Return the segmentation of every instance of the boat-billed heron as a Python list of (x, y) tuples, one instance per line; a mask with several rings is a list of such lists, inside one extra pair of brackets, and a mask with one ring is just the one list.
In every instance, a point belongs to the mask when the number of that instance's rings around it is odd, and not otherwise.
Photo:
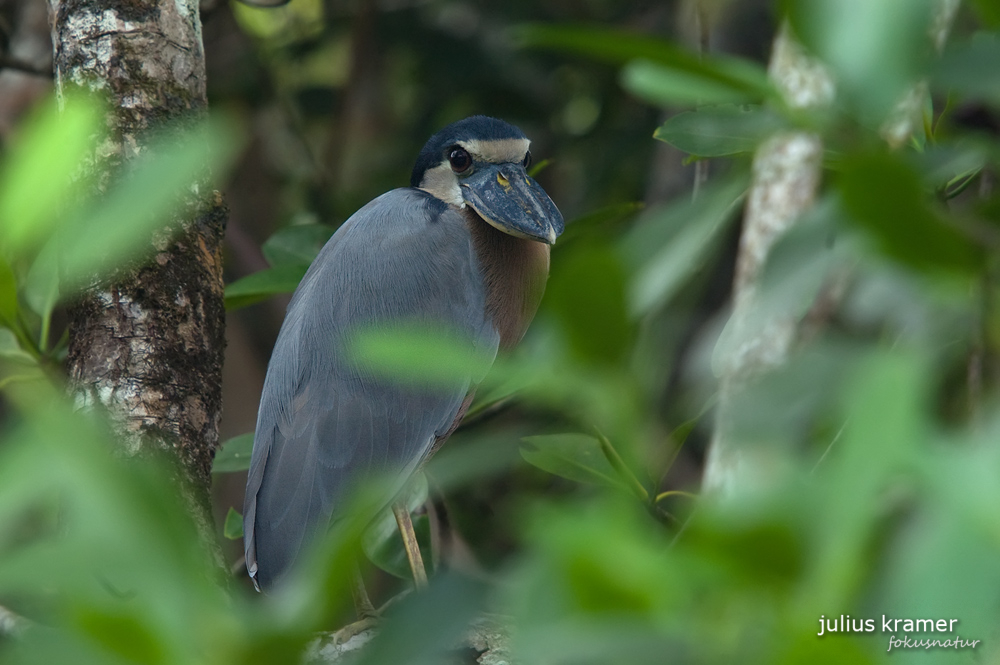
[(458, 425), (469, 406), (477, 377), (466, 376), (421, 389), (369, 373), (348, 348), (354, 331), (417, 321), (460, 333), (490, 357), (520, 341), (536, 311), (548, 275), (550, 246), (564, 229), (562, 215), (543, 189), (525, 172), (530, 162), (529, 141), (519, 129), (499, 119), (476, 115), (447, 126), (429, 139), (416, 160), (409, 187), (392, 190), (368, 203), (345, 222), (321, 250), (292, 297), (268, 367), (261, 399), (244, 505), (245, 554), (248, 571), (258, 588), (271, 586), (285, 574), (317, 531), (328, 528), (342, 515), (348, 490), (371, 477), (392, 478), (397, 492)]

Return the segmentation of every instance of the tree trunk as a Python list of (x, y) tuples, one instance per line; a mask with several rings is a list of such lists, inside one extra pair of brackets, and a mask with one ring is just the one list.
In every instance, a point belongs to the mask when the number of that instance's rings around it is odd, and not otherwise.
[[(110, 283), (92, 288), (71, 307), (68, 370), (72, 395), (79, 407), (105, 409), (127, 454), (169, 450), (179, 462), (181, 487), (193, 515), (206, 536), (213, 532), (208, 503), (212, 460), (217, 443), (221, 406), (221, 373), (224, 343), (224, 315), (221, 246), (227, 214), (220, 195), (213, 191), (206, 200), (191, 201), (177, 222), (179, 230), (171, 240), (153, 240), (156, 257), (145, 265), (121, 270)], [(115, 167), (145, 151), (150, 133), (167, 122), (204, 115), (207, 106), (204, 56), (198, 0), (50, 0), (54, 61), (58, 94), (75, 85), (104, 95), (109, 101), (108, 138), (98, 149), (99, 168)]]

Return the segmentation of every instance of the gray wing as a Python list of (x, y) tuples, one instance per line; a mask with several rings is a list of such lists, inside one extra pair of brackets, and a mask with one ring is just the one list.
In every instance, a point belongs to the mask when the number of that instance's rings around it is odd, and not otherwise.
[(357, 212), (334, 234), (307, 272), (291, 301), (268, 368), (261, 401), (244, 505), (244, 531), (247, 566), (256, 583), (268, 587), (285, 571), (314, 532), (327, 528), (352, 484), (374, 475), (396, 479), (398, 488), (429, 452), (436, 436), (448, 432), (474, 379), (469, 377), (435, 389), (408, 387), (371, 376), (348, 361), (343, 351), (344, 340), (357, 327), (417, 320), (444, 324), (465, 334), (493, 357), (500, 338), (485, 313), (484, 285), (469, 233), (462, 214), (418, 189), (398, 189), (379, 197)]

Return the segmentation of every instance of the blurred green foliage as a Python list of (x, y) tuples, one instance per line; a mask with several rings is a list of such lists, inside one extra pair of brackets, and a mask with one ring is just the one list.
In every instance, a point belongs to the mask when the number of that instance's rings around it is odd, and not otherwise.
[[(943, 55), (936, 55), (927, 35), (934, 2), (792, 1), (781, 3), (802, 43), (836, 73), (838, 96), (831, 109), (791, 114), (766, 80), (764, 66), (732, 56), (703, 57), (676, 43), (622, 30), (535, 21), (511, 35), (521, 49), (467, 58), (482, 69), (464, 73), (496, 93), (441, 101), (423, 98), (445, 72), (429, 66), (434, 34), (404, 14), (389, 17), (393, 104), (418, 118), (406, 142), (370, 136), (376, 160), (406, 164), (431, 130), (472, 110), (503, 115), (516, 105), (503, 97), (525, 83), (504, 78), (506, 64), (529, 79), (583, 58), (611, 64), (609, 82), (572, 83), (551, 130), (568, 146), (548, 170), (573, 220), (554, 251), (550, 291), (528, 339), (489, 372), (465, 426), (426, 469), (431, 494), (444, 492), (454, 530), (490, 569), (489, 584), (441, 566), (427, 591), (400, 599), (360, 659), (364, 663), (434, 663), (484, 611), (507, 617), (518, 663), (605, 663), (992, 662), (1000, 658), (1000, 341), (996, 73), (997, 13), (990, 1), (971, 3)], [(92, 280), (141, 255), (144, 237), (168, 225), (170, 205), (202, 165), (227, 154), (217, 124), (189, 142), (170, 141), (99, 200), (78, 202), (91, 183), (71, 178), (92, 149), (100, 110), (72, 103), (59, 116), (51, 108), (30, 121), (0, 167), (0, 378), (6, 409), (0, 448), (0, 602), (34, 623), (21, 636), (0, 638), (0, 661), (23, 663), (294, 663), (315, 631), (334, 629), (345, 615), (352, 562), (361, 550), (380, 567), (405, 576), (391, 523), (347, 521), (318, 545), (285, 587), (266, 597), (253, 597), (211, 565), (171, 487), (170, 461), (112, 456), (108, 433), (95, 418), (72, 412), (43, 373), (59, 361), (61, 344), (49, 345), (52, 307)], [(762, 280), (760, 317), (791, 311), (804, 325), (823, 315), (785, 365), (758, 379), (732, 406), (742, 448), (756, 475), (746, 492), (730, 501), (692, 498), (698, 472), (678, 475), (679, 459), (697, 465), (712, 424), (714, 347), (725, 343), (725, 311), (702, 311), (714, 280), (731, 276), (733, 231), (749, 182), (748, 156), (772, 131), (801, 127), (822, 133), (827, 157), (821, 201), (775, 248)], [(301, 164), (289, 169), (289, 207), (309, 210), (306, 223), (289, 224), (263, 246), (269, 268), (229, 285), (226, 301), (233, 309), (293, 288), (333, 227), (371, 196), (397, 184), (365, 179), (377, 170), (361, 158), (358, 173), (338, 175), (342, 190), (321, 201)], [(286, 104), (302, 102), (317, 80), (328, 86), (346, 81), (350, 57), (324, 4), (297, 0), (282, 10), (235, 9), (242, 28), (253, 35)], [(603, 124), (630, 94), (666, 108), (666, 118), (642, 114), (650, 152), (657, 138), (712, 164), (718, 175), (700, 195), (637, 211), (651, 152), (637, 154)], [(820, 617), (958, 619), (957, 636), (982, 641), (976, 649), (887, 653), (888, 633), (818, 634)], [(419, 330), (360, 340), (359, 352), (412, 379), (458, 371), (481, 360)], [(924, 121), (906, 149), (888, 149), (877, 129), (900, 97), (923, 80), (930, 86)], [(216, 459), (217, 474), (246, 468), (250, 438), (227, 441)], [(460, 69), (467, 42), (451, 37), (436, 46)], [(497, 482), (508, 497), (489, 506), (490, 520), (474, 511)], [(814, 306), (833, 283), (841, 294), (823, 313)], [(591, 3), (598, 18), (620, 19), (608, 3)], [(450, 20), (461, 26), (463, 5), (454, 3)], [(428, 547), (431, 528), (426, 515), (418, 521)], [(224, 534), (238, 537), (234, 512)], [(484, 530), (512, 534), (506, 544)], [(305, 137), (322, 135), (303, 120)]]

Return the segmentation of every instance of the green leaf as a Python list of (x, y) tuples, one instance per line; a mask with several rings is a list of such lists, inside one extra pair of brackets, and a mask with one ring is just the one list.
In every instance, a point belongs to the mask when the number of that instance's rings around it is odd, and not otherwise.
[(845, 157), (838, 183), (844, 206), (851, 219), (867, 230), (885, 254), (921, 270), (938, 270), (971, 274), (979, 270), (983, 260), (982, 252), (974, 243), (947, 222), (936, 208), (932, 209), (918, 173), (898, 157), (885, 153), (863, 153)]
[[(435, 578), (428, 589), (399, 598), (378, 628), (374, 637), (358, 654), (359, 659), (350, 659), (352, 665), (386, 665), (396, 663), (411, 665), (431, 665), (463, 662), (455, 658), (456, 646), (468, 641), (470, 626), (481, 625), (490, 605), (492, 588), (480, 580), (463, 576), (456, 571), (445, 571)], [(504, 659), (492, 659), (492, 663), (506, 663)], [(465, 658), (464, 662), (475, 662), (474, 658)]]
[(534, 178), (543, 171), (547, 168), (553, 163), (553, 159), (544, 159), (531, 165), (528, 171), (529, 177)]
[(393, 381), (414, 386), (452, 385), (456, 380), (479, 382), (491, 367), (494, 358), (491, 352), (476, 347), (472, 340), (461, 333), (413, 322), (386, 328), (372, 327), (356, 331), (349, 345), (353, 361), (366, 369)]
[(625, 239), (622, 248), (627, 264), (635, 266), (629, 290), (629, 311), (636, 316), (647, 313), (669, 302), (678, 291), (705, 263), (712, 250), (717, 246), (729, 224), (735, 219), (745, 192), (746, 184), (744, 178), (735, 178), (706, 189), (694, 203), (686, 200), (646, 214), (643, 224), (636, 225)]
[(978, 34), (967, 43), (949, 49), (934, 68), (931, 80), (933, 87), (944, 93), (955, 92), (967, 99), (984, 101), (994, 104), (1000, 104), (1000, 67), (996, 67), (1000, 59), (1000, 38), (995, 34)]
[(103, 110), (96, 100), (82, 96), (70, 96), (64, 99), (65, 109), (60, 112), (54, 99), (46, 98), (35, 110), (4, 161), (0, 175), (0, 237), (5, 250), (15, 255), (46, 237), (65, 211), (86, 188), (86, 181), (79, 179), (73, 182), (85, 161), (89, 158), (102, 124)]
[(753, 106), (720, 105), (712, 107), (703, 107), (673, 116), (654, 132), (654, 137), (690, 154), (703, 157), (714, 157), (753, 152), (761, 141), (782, 128), (784, 124), (779, 116), (765, 107)]
[(565, 232), (561, 235), (556, 247), (556, 251), (561, 251), (569, 243), (574, 242), (579, 238), (586, 238), (591, 239), (617, 237), (625, 221), (630, 220), (636, 213), (644, 208), (644, 203), (633, 201), (605, 206), (575, 218), (567, 222)]
[(691, 67), (697, 67), (697, 56), (663, 39), (658, 39), (642, 33), (595, 26), (578, 26), (535, 23), (522, 25), (515, 29), (514, 36), (522, 48), (543, 48), (583, 54), (598, 59), (618, 64), (641, 58), (665, 64), (682, 63)]
[(285, 265), (310, 265), (319, 252), (335, 231), (332, 227), (320, 224), (302, 224), (287, 227), (276, 232), (262, 245), (262, 251), (269, 264), (273, 267)]
[(12, 324), (17, 320), (19, 309), (19, 305), (17, 291), (18, 286), (13, 270), (5, 259), (0, 255), (0, 322), (4, 322), (8, 324)]
[(891, 488), (899, 486), (900, 474), (915, 451), (924, 450), (929, 433), (927, 418), (930, 387), (929, 362), (915, 354), (899, 353), (878, 353), (866, 358), (857, 370), (843, 393), (846, 415), (844, 432), (820, 476), (826, 499), (814, 519), (825, 525), (818, 542), (813, 544), (811, 565), (820, 573), (816, 595), (817, 604), (843, 602), (843, 592), (856, 584), (858, 571), (864, 570), (872, 540), (876, 535), (885, 500), (878, 500)]
[(244, 534), (243, 525), (243, 519), (241, 514), (232, 507), (230, 507), (225, 518), (223, 533), (224, 537), (230, 540), (236, 540), (242, 538)]
[(1000, 27), (1000, 4), (993, 0), (973, 0), (972, 4), (976, 11), (981, 21), (989, 28), (994, 29)]
[(24, 289), (25, 299), (29, 308), (43, 318), (49, 316), (59, 299), (60, 295), (60, 270), (58, 252), (61, 240), (57, 237), (49, 241), (42, 249), (31, 266), (25, 279)]
[(626, 274), (618, 255), (608, 246), (589, 243), (575, 246), (560, 255), (559, 260), (553, 263), (547, 289), (546, 308), (557, 316), (573, 350), (579, 358), (591, 361), (613, 363), (622, 359), (630, 348), (633, 331), (626, 307)]
[[(656, 90), (657, 99), (665, 99), (663, 86), (669, 86), (671, 92), (670, 99), (678, 99), (694, 103), (711, 101), (708, 97), (721, 101), (749, 101), (762, 99), (770, 95), (772, 89), (764, 69), (752, 61), (720, 56), (702, 57), (669, 42), (638, 33), (593, 26), (573, 26), (542, 24), (528, 24), (520, 27), (515, 34), (523, 47), (539, 47), (578, 53), (617, 64), (622, 64), (635, 60), (645, 61), (637, 73), (626, 75), (626, 81), (637, 76), (640, 89), (647, 84)], [(690, 85), (697, 89), (690, 92), (684, 90), (684, 85)], [(696, 92), (705, 92), (709, 96), (703, 99)], [(655, 74), (650, 74), (649, 67), (654, 68)]]
[(259, 271), (227, 285), (225, 289), (225, 306), (229, 312), (261, 301), (278, 294), (293, 292), (296, 288), (308, 269), (308, 264), (285, 264)]
[(929, 32), (933, 6), (931, 0), (787, 0), (784, 5), (796, 35), (833, 70), (838, 86), (869, 121), (880, 121), (922, 74), (930, 48)]
[(251, 432), (227, 439), (217, 451), (213, 461), (212, 473), (224, 473), (244, 471), (249, 470), (255, 433)]
[(666, 67), (647, 60), (637, 60), (626, 65), (622, 71), (621, 82), (624, 88), (638, 97), (653, 104), (666, 107), (680, 105), (741, 103), (760, 102), (765, 96), (758, 90), (735, 85), (718, 77), (708, 76), (687, 69)]
[(557, 434), (525, 437), (521, 439), (520, 452), (525, 461), (541, 469), (558, 476), (583, 483), (603, 485), (620, 489), (624, 487), (617, 472), (608, 460), (602, 449), (600, 441), (593, 437), (581, 434)]
[(0, 327), (0, 358), (17, 361), (21, 363), (35, 365), (36, 361), (32, 355), (22, 349), (14, 332), (8, 328), (4, 327)]
[(125, 176), (113, 181), (105, 195), (94, 198), (67, 221), (59, 230), (61, 279), (64, 295), (90, 284), (95, 278), (126, 261), (146, 256), (154, 251), (152, 240), (155, 233), (157, 245), (169, 243), (177, 225), (176, 210), (190, 204), (192, 190), (211, 172), (216, 172), (234, 156), (238, 141), (230, 124), (209, 119), (193, 126), (171, 128), (156, 137), (142, 155), (130, 161), (124, 169)]
[(75, 621), (82, 633), (100, 644), (111, 653), (129, 662), (156, 665), (168, 663), (166, 646), (141, 618), (128, 614), (127, 610), (120, 613), (112, 613), (92, 606), (78, 611)]

